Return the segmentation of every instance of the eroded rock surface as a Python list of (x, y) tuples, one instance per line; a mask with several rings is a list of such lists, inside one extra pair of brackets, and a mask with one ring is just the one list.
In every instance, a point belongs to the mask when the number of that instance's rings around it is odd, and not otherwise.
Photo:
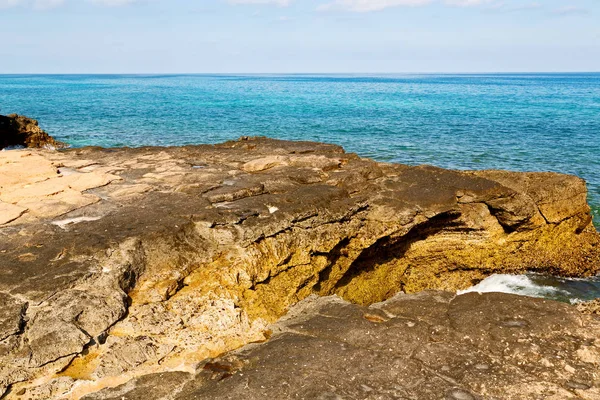
[(539, 271), (572, 276), (594, 275), (600, 267), (598, 234), (592, 226), (584, 182), (576, 177), (550, 173), (460, 172), (425, 166), (415, 167), (378, 163), (345, 153), (339, 146), (253, 138), (212, 146), (124, 149), (83, 148), (63, 151), (27, 150), (0, 152), (0, 299), (5, 306), (0, 313), (0, 396), (21, 399), (75, 398), (157, 374), (193, 374), (205, 359), (270, 337), (270, 325), (308, 295), (335, 295), (364, 306), (386, 300), (400, 292), (413, 293), (428, 289), (462, 290), (493, 273)]
[(58, 141), (53, 138), (40, 128), (37, 121), (27, 117), (15, 114), (5, 116), (0, 114), (0, 150), (5, 148), (18, 146), (30, 148), (61, 148), (66, 145)]
[(581, 312), (585, 314), (600, 315), (600, 298), (595, 300), (578, 304), (577, 305), (578, 310)]
[[(465, 400), (486, 399), (519, 400), (540, 399), (555, 400), (600, 398), (600, 319), (580, 315), (575, 308), (564, 304), (503, 294), (470, 294), (458, 296), (445, 292), (423, 292), (416, 295), (399, 295), (387, 301), (367, 307), (350, 304), (336, 297), (309, 298), (293, 308), (289, 316), (273, 326), (273, 335), (268, 343), (250, 346), (200, 364), (196, 371), (186, 374), (179, 372), (138, 378), (116, 388), (106, 389), (84, 398), (88, 400), (231, 399), (374, 399)], [(167, 393), (154, 389), (167, 387)]]

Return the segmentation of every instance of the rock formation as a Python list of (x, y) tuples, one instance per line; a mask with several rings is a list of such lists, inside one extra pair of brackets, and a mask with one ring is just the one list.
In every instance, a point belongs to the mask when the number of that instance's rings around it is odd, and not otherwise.
[[(206, 367), (206, 360), (252, 342), (263, 342), (273, 334), (271, 326), (295, 304), (312, 295), (335, 295), (358, 305), (341, 307), (360, 312), (401, 292), (414, 293), (429, 289), (462, 290), (494, 273), (540, 271), (569, 276), (590, 276), (600, 269), (599, 235), (593, 227), (583, 180), (555, 173), (516, 173), (496, 171), (458, 172), (427, 166), (414, 167), (374, 162), (325, 144), (246, 138), (223, 144), (174, 148), (34, 150), (0, 152), (0, 301), (5, 306), (0, 309), (0, 392), (12, 399), (79, 398), (108, 388), (121, 387), (102, 398), (148, 398), (124, 395), (130, 388), (156, 384), (156, 376), (165, 378), (155, 396), (171, 384), (179, 388), (201, 369), (221, 371), (220, 361)], [(575, 309), (545, 301), (543, 319), (553, 312), (583, 322), (564, 326), (576, 338), (588, 338), (594, 317), (580, 317)], [(510, 318), (540, 324), (533, 316), (520, 316), (519, 302), (535, 309), (537, 301), (508, 299)], [(453, 328), (452, 340), (471, 333), (461, 331), (450, 315), (439, 320), (439, 325)], [(442, 295), (444, 305), (430, 304), (441, 309), (476, 297)], [(573, 357), (579, 347), (560, 341), (560, 351)], [(583, 364), (582, 386), (593, 381), (589, 365)], [(483, 363), (506, 363), (491, 352)], [(392, 310), (390, 316), (371, 319), (388, 318), (398, 325), (403, 320)], [(507, 332), (530, 332), (519, 326), (506, 326)], [(413, 385), (436, 374), (415, 375)], [(543, 346), (545, 338), (532, 336), (532, 345)], [(470, 314), (461, 323), (471, 325), (479, 316)], [(506, 317), (492, 307), (488, 318)], [(476, 397), (482, 387), (464, 385)], [(543, 379), (564, 379), (561, 370)], [(201, 391), (187, 398), (212, 398)], [(265, 352), (282, 341), (278, 339), (265, 345)], [(502, 371), (508, 373), (514, 365), (507, 362)], [(423, 309), (422, 321), (431, 312)]]
[(9, 147), (45, 148), (60, 148), (65, 147), (65, 144), (57, 141), (40, 128), (37, 121), (24, 116), (14, 114), (6, 116), (0, 115), (0, 150)]
[(579, 311), (585, 314), (598, 315), (600, 315), (600, 299), (594, 299), (596, 300), (581, 303), (577, 304), (577, 307)]
[(296, 306), (284, 320), (272, 326), (273, 335), (267, 343), (250, 345), (243, 349), (202, 363), (192, 372), (172, 372), (143, 376), (118, 387), (106, 389), (85, 397), (85, 400), (153, 399), (193, 400), (241, 399), (250, 400), (275, 399), (365, 399), (473, 400), (480, 399), (514, 400), (537, 399), (556, 400), (600, 398), (600, 339), (600, 320), (580, 315), (576, 309), (565, 304), (501, 294), (471, 294), (458, 296), (445, 292), (423, 292), (416, 295), (399, 295), (385, 302), (365, 307), (350, 304), (336, 297), (309, 298)]

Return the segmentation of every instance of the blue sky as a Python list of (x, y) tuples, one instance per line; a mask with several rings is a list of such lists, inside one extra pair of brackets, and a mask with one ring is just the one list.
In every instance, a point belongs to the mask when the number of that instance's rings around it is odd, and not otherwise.
[(225, 0), (0, 0), (0, 73), (197, 73), (384, 72), (459, 72), (600, 71), (600, 0)]

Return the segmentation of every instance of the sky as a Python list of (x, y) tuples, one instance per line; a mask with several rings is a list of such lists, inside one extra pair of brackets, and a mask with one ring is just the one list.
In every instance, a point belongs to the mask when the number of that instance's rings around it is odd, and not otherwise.
[(600, 72), (600, 0), (219, 0), (0, 0), (0, 73), (355, 73), (518, 72)]

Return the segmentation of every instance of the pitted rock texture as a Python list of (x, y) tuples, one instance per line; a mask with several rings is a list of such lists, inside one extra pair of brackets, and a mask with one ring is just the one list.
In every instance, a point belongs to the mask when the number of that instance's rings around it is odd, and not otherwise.
[(577, 304), (577, 307), (579, 311), (585, 314), (600, 315), (600, 299), (594, 299), (596, 300), (581, 303)]
[(428, 289), (463, 290), (493, 273), (517, 273), (529, 270), (573, 276), (593, 275), (600, 269), (598, 232), (592, 227), (584, 182), (576, 177), (550, 173), (516, 173), (496, 171), (458, 172), (427, 166), (416, 167), (379, 163), (346, 153), (338, 146), (304, 142), (284, 142), (259, 137), (221, 144), (174, 148), (30, 150), (0, 151), (0, 299), (6, 306), (0, 312), (0, 396), (19, 399), (76, 398), (144, 376), (169, 372), (192, 373), (203, 360), (269, 337), (269, 325), (285, 314), (291, 306), (313, 294), (324, 296), (335, 294), (363, 306), (383, 301), (400, 292), (412, 293)]
[(31, 148), (60, 148), (65, 147), (65, 144), (58, 141), (53, 138), (40, 128), (37, 121), (27, 117), (14, 114), (6, 116), (0, 114), (0, 150), (9, 147), (14, 147), (19, 146)]
[(458, 296), (445, 292), (422, 292), (415, 295), (400, 295), (381, 303), (366, 307), (350, 304), (337, 297), (310, 297), (294, 307), (285, 319), (271, 327), (273, 335), (269, 342), (247, 347), (200, 364), (196, 370), (187, 374), (179, 372), (140, 377), (116, 388), (105, 389), (84, 398), (88, 400), (125, 400), (307, 399), (385, 400), (389, 399), (448, 400), (533, 400), (600, 399), (600, 319), (582, 315), (572, 306), (554, 302), (502, 294), (470, 294)]

